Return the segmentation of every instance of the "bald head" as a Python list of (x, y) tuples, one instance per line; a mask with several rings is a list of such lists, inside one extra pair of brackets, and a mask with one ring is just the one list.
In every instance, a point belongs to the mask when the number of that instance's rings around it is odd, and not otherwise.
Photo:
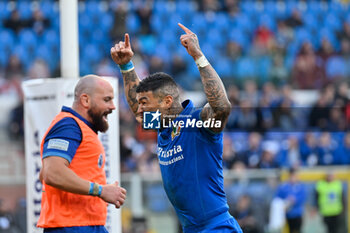
[(78, 101), (81, 95), (84, 93), (88, 94), (90, 96), (92, 95), (96, 86), (96, 80), (101, 78), (95, 75), (87, 75), (80, 79), (75, 88), (74, 93), (74, 101)]
[(111, 113), (116, 108), (113, 102), (114, 96), (114, 91), (112, 85), (106, 80), (98, 76), (94, 75), (87, 75), (80, 79), (77, 84), (74, 91), (74, 102), (72, 108), (74, 110), (84, 118), (93, 124), (94, 128), (98, 131), (105, 132), (108, 128), (107, 115)]

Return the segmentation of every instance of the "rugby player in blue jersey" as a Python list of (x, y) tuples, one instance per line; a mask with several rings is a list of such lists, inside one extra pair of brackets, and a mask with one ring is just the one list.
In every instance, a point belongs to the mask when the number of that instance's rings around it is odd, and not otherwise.
[[(177, 85), (171, 77), (164, 73), (156, 73), (150, 75), (141, 81), (136, 74), (131, 60), (133, 55), (128, 34), (125, 34), (125, 40), (118, 43), (111, 49), (111, 56), (115, 63), (119, 65), (123, 77), (125, 94), (129, 105), (139, 122), (143, 122), (143, 112), (156, 111), (164, 122), (172, 122), (170, 127), (161, 126), (158, 130), (158, 158), (165, 190), (170, 201), (174, 207), (183, 228), (184, 233), (200, 232), (221, 233), (242, 232), (237, 222), (229, 213), (229, 209), (224, 191), (224, 184), (222, 163), (223, 141), (223, 130), (230, 112), (231, 105), (227, 97), (225, 89), (221, 79), (205, 57), (200, 48), (197, 36), (183, 25), (179, 24), (185, 33), (180, 38), (181, 43), (197, 64), (208, 103), (201, 109), (195, 109), (191, 100), (180, 101), (180, 94)], [(206, 127), (195, 122), (209, 122)], [(180, 120), (186, 123), (180, 125)]]

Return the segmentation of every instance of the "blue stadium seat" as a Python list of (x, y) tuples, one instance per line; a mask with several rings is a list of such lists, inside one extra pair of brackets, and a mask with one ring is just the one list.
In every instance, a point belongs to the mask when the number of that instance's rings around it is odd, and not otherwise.
[(17, 8), (21, 18), (23, 19), (27, 19), (31, 18), (32, 14), (31, 2), (24, 1), (21, 1), (17, 2)]
[(12, 53), (12, 54), (18, 57), (22, 64), (25, 70), (27, 70), (29, 67), (32, 61), (32, 57), (30, 57), (28, 52), (26, 48), (27, 47), (24, 47), (19, 44), (18, 44), (13, 48)]
[(182, 16), (180, 17), (185, 17), (194, 13), (195, 13), (195, 2), (191, 1), (187, 1), (181, 0), (176, 2), (176, 12), (180, 14)]
[(251, 33), (255, 31), (257, 25), (255, 24), (254, 20), (251, 19), (248, 15), (240, 13), (240, 14), (237, 15), (234, 20), (234, 25), (239, 29), (243, 31), (241, 32), (247, 33)]
[(45, 60), (48, 65), (51, 72), (53, 72), (57, 65), (59, 60), (57, 59), (59, 59), (57, 55), (58, 54), (53, 55), (53, 52), (48, 46), (43, 44), (38, 47), (36, 51), (36, 58), (39, 58)]
[(140, 20), (134, 13), (130, 13), (129, 11), (128, 18), (128, 19), (126, 23), (127, 23), (127, 27), (129, 32), (134, 34), (139, 32), (140, 28)]
[[(151, 55), (155, 53), (159, 48), (156, 44), (156, 40), (154, 36), (152, 35), (141, 35), (143, 36), (139, 36), (140, 48), (144, 54)], [(162, 47), (163, 48), (166, 47), (166, 44), (163, 44), (159, 45), (161, 48), (160, 50), (163, 50)], [(165, 51), (161, 51), (160, 54), (161, 55), (165, 55), (164, 52)], [(167, 50), (168, 49), (164, 49), (165, 50)], [(169, 55), (168, 53), (167, 55)]]
[(50, 30), (46, 30), (42, 36), (42, 43), (43, 43), (50, 47), (50, 49), (55, 50), (55, 49), (58, 50), (60, 45), (60, 37), (59, 33), (55, 30), (49, 29)]
[(271, 57), (269, 56), (264, 56), (257, 58), (257, 65), (256, 65), (258, 72), (258, 77), (259, 81), (263, 83), (267, 81), (268, 81), (268, 79), (271, 67)]
[(19, 43), (21, 43), (21, 45), (26, 47), (28, 48), (35, 49), (38, 43), (38, 39), (34, 31), (33, 31), (29, 29), (24, 29), (20, 31), (18, 35)]
[(2, 50), (1, 45), (0, 47), (0, 67), (5, 67), (7, 66), (9, 57), (8, 56), (6, 52), (7, 51)]
[(318, 17), (321, 11), (322, 11), (320, 2), (316, 0), (311, 0), (313, 1), (309, 1), (307, 5), (307, 12), (315, 16), (316, 17)]
[(306, 13), (304, 14), (303, 15), (303, 20), (304, 24), (309, 31), (311, 30), (316, 31), (319, 27), (320, 26), (319, 21), (316, 17), (315, 14), (310, 13)]
[(42, 1), (38, 4), (40, 4), (40, 9), (42, 13), (45, 18), (51, 18), (54, 13), (55, 15), (54, 4), (52, 1)]
[(80, 59), (79, 63), (80, 71), (80, 75), (83, 76), (88, 74), (92, 74), (93, 72), (93, 66), (91, 66), (91, 64), (85, 60), (84, 59)]
[(12, 50), (15, 45), (15, 36), (12, 30), (5, 29), (1, 29), (0, 32), (0, 47), (1, 47), (8, 52)]
[(301, 27), (301, 28), (295, 30), (295, 43), (301, 44), (306, 41), (313, 42), (311, 32), (310, 34), (310, 30), (306, 29), (305, 27)]
[(346, 64), (343, 57), (339, 56), (333, 56), (327, 60), (326, 67), (326, 73), (329, 78), (342, 77), (346, 77)]
[(228, 38), (227, 33), (223, 34), (219, 29), (214, 27), (215, 28), (208, 28), (206, 38), (203, 39), (205, 39), (205, 43), (212, 44), (210, 45), (217, 49), (224, 49), (226, 45)]
[(259, 16), (259, 25), (261, 26), (263, 25), (269, 29), (273, 31), (275, 31), (276, 27), (276, 21), (273, 17), (272, 15), (268, 14), (262, 14), (260, 15)]
[(113, 17), (112, 13), (108, 12), (106, 12), (99, 17), (101, 17), (99, 27), (101, 29), (106, 33), (109, 33), (110, 29), (111, 30), (113, 26)]
[(329, 40), (331, 44), (332, 44), (334, 48), (337, 48), (339, 46), (339, 42), (337, 40), (334, 32), (328, 28), (323, 28), (319, 31), (318, 40), (319, 38), (318, 43), (321, 44), (322, 40), (325, 39)]
[(213, 65), (216, 71), (219, 75), (221, 78), (225, 78), (232, 77), (232, 71), (231, 73), (232, 68), (232, 64), (230, 60), (226, 57), (225, 56), (221, 56), (219, 60), (213, 61)]
[(250, 42), (248, 38), (244, 32), (239, 29), (235, 28), (236, 29), (232, 28), (229, 33), (229, 40), (232, 41), (236, 42), (238, 44), (245, 50), (247, 50), (249, 46)]
[(91, 65), (96, 64), (102, 59), (102, 51), (94, 44), (89, 44), (85, 46), (85, 47), (81, 52), (82, 58)]
[(4, 1), (0, 1), (0, 20), (6, 19), (9, 18), (9, 17), (11, 13), (11, 12), (8, 6), (9, 4), (9, 2)]
[(337, 15), (333, 13), (330, 13), (326, 15), (324, 19), (324, 26), (329, 29), (335, 32), (342, 29), (342, 24), (341, 20), (338, 15)]
[(240, 79), (247, 78), (252, 78), (257, 76), (256, 72), (256, 68), (253, 60), (252, 59), (252, 58), (246, 56), (239, 59), (237, 66), (237, 74)]

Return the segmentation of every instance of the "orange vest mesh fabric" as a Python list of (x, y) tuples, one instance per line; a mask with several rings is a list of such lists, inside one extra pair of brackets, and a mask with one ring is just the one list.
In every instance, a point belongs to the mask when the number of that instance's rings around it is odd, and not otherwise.
[[(107, 213), (107, 205), (103, 200), (98, 197), (70, 193), (47, 185), (43, 182), (41, 209), (40, 217), (37, 226), (43, 228), (65, 227), (78, 226), (84, 226), (105, 225)], [(44, 141), (47, 134), (54, 125), (63, 118), (70, 117), (74, 119), (78, 124), (82, 132), (82, 141), (76, 152), (76, 153), (69, 166), (77, 175), (83, 179), (101, 184), (106, 184), (106, 178), (104, 169), (105, 161), (105, 154), (103, 146), (99, 139), (97, 134), (87, 125), (81, 120), (70, 113), (66, 112), (61, 112), (55, 118), (46, 132), (44, 138), (41, 143), (41, 155), (42, 157)], [(101, 167), (99, 167), (99, 160), (102, 154), (103, 163)]]

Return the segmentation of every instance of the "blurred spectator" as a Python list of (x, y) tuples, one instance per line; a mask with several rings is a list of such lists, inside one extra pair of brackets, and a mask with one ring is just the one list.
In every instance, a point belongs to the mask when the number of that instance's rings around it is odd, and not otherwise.
[(308, 122), (309, 122), (308, 126), (316, 128), (323, 130), (327, 128), (329, 117), (330, 107), (331, 109), (334, 99), (334, 91), (332, 86), (327, 86), (327, 87), (323, 89), (320, 93), (319, 99), (317, 101), (312, 107), (310, 112)]
[(51, 24), (50, 19), (45, 18), (42, 13), (39, 9), (35, 9), (37, 10), (34, 10), (32, 18), (28, 21), (29, 26), (32, 27), (33, 31), (37, 33), (37, 35), (42, 35), (45, 30), (50, 27)]
[(251, 132), (248, 139), (248, 145), (246, 150), (242, 151), (240, 156), (243, 159), (246, 166), (246, 167), (251, 168), (257, 168), (259, 163), (262, 152), (261, 137), (261, 135), (260, 134), (256, 132)]
[(279, 164), (279, 167), (288, 168), (299, 167), (301, 164), (301, 158), (298, 140), (295, 136), (290, 136), (287, 141), (285, 141), (282, 143), (280, 152), (279, 152), (277, 160)]
[(329, 131), (334, 132), (341, 131), (345, 131), (347, 126), (346, 127), (346, 122), (345, 115), (342, 108), (337, 106), (333, 106), (330, 110), (330, 118), (328, 122), (328, 124), (326, 128)]
[(318, 164), (318, 154), (317, 141), (315, 136), (313, 132), (308, 132), (304, 135), (304, 139), (300, 142), (300, 153), (303, 164), (304, 165), (312, 167)]
[(293, 40), (294, 38), (294, 33), (293, 29), (292, 29), (286, 25), (286, 22), (282, 20), (278, 20), (277, 22), (276, 41), (276, 46), (277, 46), (279, 50), (284, 51)]
[(24, 118), (23, 120), (24, 114), (24, 108), (23, 101), (19, 101), (21, 102), (14, 108), (10, 111), (9, 117), (7, 125), (7, 129), (9, 137), (13, 140), (19, 140), (22, 142), (24, 135)]
[(236, 61), (236, 59), (241, 57), (242, 55), (242, 48), (240, 44), (234, 41), (228, 41), (226, 45), (226, 54), (232, 61)]
[(6, 79), (10, 79), (13, 77), (21, 77), (21, 79), (24, 75), (24, 69), (22, 64), (20, 60), (17, 56), (18, 55), (11, 55), (9, 59), (9, 62), (5, 69), (5, 77)]
[(345, 40), (350, 42), (350, 23), (346, 21), (344, 21), (343, 24), (342, 30), (341, 30), (337, 32), (337, 36), (339, 41)]
[(335, 164), (342, 165), (350, 165), (350, 132), (347, 132), (344, 137), (343, 141), (339, 143), (337, 150), (335, 153), (337, 155), (336, 158)]
[(14, 215), (14, 220), (15, 224), (19, 230), (19, 232), (23, 233), (27, 232), (27, 227), (26, 210), (27, 206), (26, 203), (26, 199), (24, 198), (20, 198), (19, 200), (18, 198), (17, 204)]
[(286, 217), (289, 228), (289, 233), (301, 233), (302, 219), (305, 210), (306, 194), (306, 190), (303, 184), (299, 180), (297, 172), (295, 169), (290, 169), (288, 181), (285, 182), (280, 185), (277, 190), (276, 196), (284, 200), (286, 209)]
[(326, 72), (327, 64), (330, 58), (336, 55), (336, 54), (334, 51), (334, 49), (331, 43), (327, 38), (323, 38), (321, 42), (321, 45), (317, 53), (318, 61), (320, 67), (323, 74), (328, 75), (327, 80), (324, 81), (327, 82), (334, 82), (337, 80), (331, 80), (335, 78), (336, 77), (331, 77), (329, 73), (331, 72), (327, 71)]
[(253, 105), (249, 99), (241, 99), (239, 108), (232, 108), (226, 127), (226, 128), (230, 130), (235, 129), (242, 129), (248, 131), (257, 131), (261, 130), (261, 126), (262, 120), (261, 112), (256, 108)]
[(270, 80), (276, 85), (283, 85), (287, 83), (288, 82), (289, 74), (289, 73), (286, 67), (285, 68), (283, 57), (279, 55), (275, 55), (273, 58), (273, 64), (270, 70), (269, 77), (270, 75)]
[(283, 130), (281, 131), (286, 131), (297, 130), (296, 125), (298, 125), (297, 122), (297, 112), (295, 108), (294, 110), (294, 102), (292, 99), (290, 86), (286, 85), (281, 89), (283, 94), (281, 99), (275, 103), (275, 105), (273, 109), (274, 121), (274, 126), (277, 128)]
[(298, 9), (293, 9), (291, 13), (290, 17), (287, 18), (285, 22), (287, 26), (292, 27), (290, 28), (294, 28), (299, 27), (304, 25), (302, 24), (304, 24), (302, 19), (301, 14)]
[(117, 6), (113, 7), (113, 9), (114, 19), (112, 28), (110, 32), (110, 34), (112, 41), (119, 41), (124, 39), (124, 35), (127, 31), (127, 27), (126, 25), (128, 13), (128, 2), (124, 0), (114, 4)]
[(239, 11), (239, 1), (235, 0), (224, 0), (224, 4), (223, 9), (225, 11), (231, 16), (232, 16), (236, 15)]
[(240, 99), (240, 90), (237, 86), (232, 84), (233, 85), (229, 85), (227, 89), (227, 94), (230, 102), (233, 108), (234, 107), (236, 106), (239, 105)]
[(244, 84), (244, 89), (242, 93), (240, 98), (243, 99), (247, 100), (254, 106), (252, 107), (257, 107), (259, 102), (259, 98), (260, 98), (256, 82), (252, 80), (246, 80)]
[(36, 59), (33, 63), (29, 69), (28, 74), (29, 78), (32, 79), (46, 78), (50, 78), (51, 76), (49, 68), (46, 62), (42, 59)]
[(217, 0), (197, 0), (197, 1), (199, 5), (199, 10), (205, 12), (216, 12), (220, 10), (221, 8), (220, 2)]
[(24, 28), (29, 26), (29, 24), (27, 20), (21, 19), (19, 11), (16, 9), (14, 9), (11, 13), (11, 14), (10, 18), (4, 20), (3, 23), (4, 27), (7, 28), (11, 29), (17, 34)]
[(154, 73), (164, 71), (164, 63), (162, 59), (160, 57), (156, 56), (152, 56), (150, 59), (149, 66), (149, 73)]
[(331, 43), (327, 38), (323, 38), (321, 42), (321, 45), (317, 53), (318, 57), (319, 57), (321, 62), (323, 63), (320, 65), (324, 67), (327, 61), (331, 56), (335, 55), (334, 49)]
[(318, 164), (321, 165), (330, 165), (334, 164), (335, 160), (336, 160), (335, 155), (336, 157), (335, 150), (337, 146), (336, 142), (332, 139), (329, 132), (323, 132), (320, 136), (318, 150), (318, 157), (319, 155)]
[(276, 160), (276, 154), (277, 154), (279, 149), (276, 141), (265, 141), (263, 144), (262, 149), (262, 153), (261, 158), (258, 164), (258, 168), (264, 169), (277, 168), (278, 168), (278, 164)]
[(117, 68), (116, 70), (110, 62), (110, 59), (106, 58), (105, 58), (101, 60), (97, 66), (96, 71), (95, 73), (100, 76), (106, 76), (115, 77), (117, 74)]
[(252, 204), (250, 196), (249, 196), (245, 194), (238, 199), (237, 203), (234, 208), (230, 208), (230, 214), (235, 218), (242, 229), (243, 233), (259, 233), (258, 225), (257, 220), (254, 214), (254, 208)]
[(344, 112), (346, 106), (349, 102), (350, 101), (349, 96), (349, 86), (347, 82), (341, 82), (338, 86), (337, 90), (335, 94), (335, 98), (334, 103), (335, 106), (343, 108)]
[(2, 204), (2, 200), (0, 200), (0, 232), (3, 233), (20, 233), (19, 229), (17, 227), (14, 222), (13, 215), (4, 208)]
[(339, 229), (343, 230), (343, 225), (341, 217), (344, 208), (345, 202), (343, 186), (341, 180), (335, 180), (334, 173), (330, 172), (326, 174), (326, 179), (318, 181), (316, 185), (316, 201), (319, 212), (322, 217), (327, 229), (327, 233), (340, 233)]
[(272, 49), (272, 48), (274, 44), (274, 35), (272, 31), (267, 27), (263, 24), (259, 26), (255, 33), (254, 38), (254, 45), (255, 45), (257, 50), (262, 52), (265, 53)]
[(241, 159), (238, 154), (235, 150), (233, 142), (229, 136), (224, 135), (223, 142), (223, 167), (228, 170), (233, 169), (236, 163), (240, 162), (241, 160)]
[(137, 14), (139, 18), (141, 23), (141, 27), (140, 32), (142, 34), (148, 34), (152, 33), (150, 22), (150, 21), (152, 14), (152, 0), (147, 0), (141, 4), (139, 4), (139, 8), (136, 10), (136, 14)]
[(292, 72), (292, 77), (291, 81), (295, 88), (304, 89), (316, 89), (322, 87), (324, 82), (324, 78), (320, 68), (317, 62), (317, 58), (310, 42), (304, 42), (301, 47), (299, 53), (296, 58)]

